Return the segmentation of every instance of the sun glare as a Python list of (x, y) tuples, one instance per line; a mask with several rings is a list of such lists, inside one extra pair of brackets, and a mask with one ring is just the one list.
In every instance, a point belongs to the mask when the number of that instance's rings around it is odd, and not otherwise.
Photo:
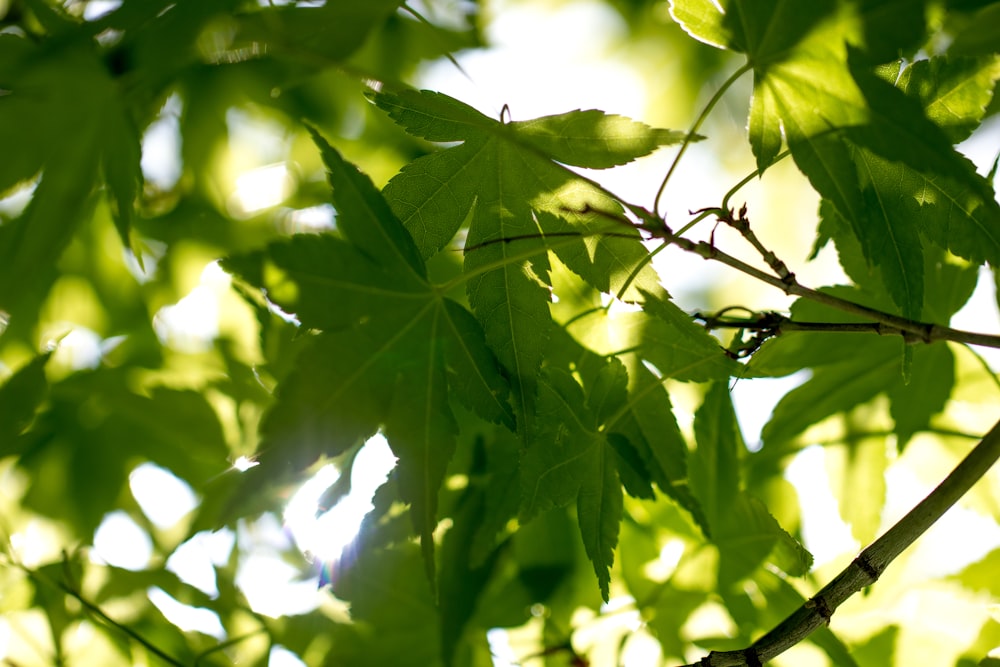
[(284, 519), (298, 547), (321, 563), (335, 562), (345, 547), (353, 541), (365, 516), (372, 508), (372, 499), (377, 488), (385, 482), (389, 473), (395, 465), (396, 459), (383, 436), (379, 434), (368, 440), (357, 454), (351, 472), (351, 491), (335, 506), (317, 515), (320, 499), (325, 491), (339, 479), (341, 473), (334, 465), (327, 465), (301, 486), (289, 502), (284, 513)]

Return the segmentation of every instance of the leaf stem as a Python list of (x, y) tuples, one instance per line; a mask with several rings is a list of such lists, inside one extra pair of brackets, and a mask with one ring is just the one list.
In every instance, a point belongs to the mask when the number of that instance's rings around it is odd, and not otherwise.
[[(728, 210), (730, 199), (741, 189), (755, 178), (761, 175), (763, 170), (758, 168), (739, 182), (728, 191), (724, 197), (721, 204), (721, 209)], [(767, 167), (769, 168), (791, 154), (789, 150), (785, 150), (776, 156)]]
[(833, 614), (842, 603), (862, 589), (875, 583), (890, 563), (924, 533), (980, 479), (984, 476), (1000, 456), (1000, 420), (993, 427), (946, 478), (925, 498), (882, 536), (865, 549), (854, 561), (814, 596), (766, 634), (746, 649), (731, 651), (714, 651), (700, 661), (683, 667), (744, 667), (763, 664), (801, 641), (822, 625), (828, 624)]
[(722, 84), (705, 106), (687, 133), (657, 192), (654, 202), (653, 211), (656, 216), (660, 218), (659, 207), (660, 201), (667, 185), (685, 152), (703, 123), (725, 93), (743, 74), (752, 69), (752, 65), (748, 62), (739, 68)]

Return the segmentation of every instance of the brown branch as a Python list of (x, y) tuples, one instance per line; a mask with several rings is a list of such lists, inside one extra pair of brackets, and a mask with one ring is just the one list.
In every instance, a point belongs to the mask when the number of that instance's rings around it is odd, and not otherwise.
[[(901, 335), (908, 342), (930, 343), (943, 340), (989, 347), (1000, 348), (1000, 336), (963, 331), (940, 325), (921, 322), (882, 311), (803, 286), (779, 259), (760, 242), (750, 229), (745, 207), (736, 216), (732, 210), (714, 210), (719, 220), (737, 229), (755, 248), (775, 274), (770, 274), (721, 251), (711, 243), (693, 241), (673, 234), (664, 225), (658, 230), (644, 219), (642, 228), (652, 235), (660, 238), (683, 250), (734, 268), (749, 276), (780, 289), (789, 295), (802, 297), (845, 312), (869, 319), (884, 326), (879, 333)], [(620, 219), (629, 224), (626, 218)]]
[(801, 322), (772, 311), (768, 311), (749, 318), (732, 318), (721, 315), (706, 314), (698, 312), (693, 314), (693, 318), (704, 323), (705, 328), (710, 330), (723, 328), (740, 329), (761, 332), (773, 337), (793, 331), (853, 333), (872, 333), (880, 335), (904, 335), (904, 332), (897, 327), (879, 322)]
[[(714, 314), (695, 312), (692, 318), (703, 323), (704, 327), (709, 331), (717, 329), (736, 329), (740, 332), (730, 346), (729, 354), (735, 358), (749, 357), (754, 353), (769, 339), (792, 331), (807, 332), (866, 333), (881, 335), (897, 335), (909, 339), (910, 333), (896, 326), (879, 322), (805, 322), (793, 320), (789, 317), (773, 311), (758, 313), (750, 312), (749, 317), (732, 317), (724, 314), (734, 308), (728, 308)], [(745, 332), (753, 332), (753, 336), (745, 340), (741, 334)]]
[(750, 667), (763, 664), (800, 642), (822, 625), (829, 624), (831, 617), (843, 602), (862, 589), (874, 583), (893, 560), (923, 534), (979, 480), (987, 473), (1000, 456), (1000, 420), (943, 481), (934, 490), (882, 536), (863, 551), (855, 560), (827, 585), (773, 629), (745, 649), (730, 651), (714, 651), (700, 661), (683, 667)]
[[(1000, 349), (1000, 336), (966, 331), (931, 323), (921, 322), (875, 309), (823, 292), (803, 286), (787, 268), (773, 275), (724, 252), (709, 242), (697, 242), (674, 234), (663, 221), (641, 207), (629, 205), (629, 210), (640, 216), (640, 224), (634, 224), (623, 216), (587, 206), (580, 209), (564, 209), (569, 213), (580, 215), (591, 213), (607, 217), (634, 230), (645, 232), (654, 238), (658, 238), (682, 250), (733, 268), (751, 277), (781, 290), (789, 295), (802, 297), (844, 312), (871, 320), (881, 326), (870, 325), (869, 329), (859, 328), (884, 335), (900, 335), (909, 343), (931, 343), (939, 341), (947, 341)], [(491, 239), (466, 247), (466, 252), (501, 243), (511, 243), (523, 240), (540, 238), (595, 235), (635, 239), (635, 232), (616, 232), (608, 230), (584, 234), (573, 232), (557, 232), (545, 234), (528, 234)], [(785, 266), (771, 254), (776, 265)], [(548, 248), (539, 248), (537, 252), (545, 252)]]

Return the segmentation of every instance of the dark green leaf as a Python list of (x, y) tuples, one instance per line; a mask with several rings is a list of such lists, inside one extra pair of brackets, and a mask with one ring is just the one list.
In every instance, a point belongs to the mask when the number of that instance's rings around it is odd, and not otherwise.
[(886, 349), (880, 346), (858, 348), (853, 359), (823, 366), (815, 369), (811, 378), (802, 385), (785, 395), (776, 406), (771, 418), (762, 431), (762, 438), (766, 446), (777, 446), (795, 437), (811, 425), (815, 424), (826, 418), (867, 401), (894, 384), (899, 377), (899, 360), (898, 349)]
[[(131, 468), (145, 459), (164, 466), (199, 490), (211, 479), (230, 468), (229, 451), (216, 413), (200, 393), (162, 388), (148, 389), (148, 396), (134, 393), (121, 373), (110, 369), (72, 376), (51, 388), (51, 407), (37, 417), (34, 427), (22, 436), (20, 465), (39, 480), (29, 491), (26, 502), (46, 515), (70, 520), (83, 538), (88, 539), (105, 514), (114, 508)], [(77, 499), (72, 503), (64, 502), (67, 495)]]
[(14, 444), (17, 437), (32, 423), (36, 411), (44, 399), (48, 391), (48, 385), (45, 374), (45, 366), (51, 354), (47, 353), (36, 357), (15, 372), (0, 388), (0, 444), (0, 456), (12, 453), (7, 448)]
[(712, 384), (695, 417), (695, 436), (696, 446), (688, 461), (691, 489), (703, 510), (709, 526), (714, 534), (732, 512), (732, 506), (741, 489), (739, 449), (741, 438), (738, 433), (731, 400), (727, 386), (723, 381)]
[(266, 48), (288, 57), (306, 60), (317, 58), (330, 61), (343, 60), (359, 48), (372, 29), (386, 19), (401, 4), (400, 0), (373, 0), (365, 3), (333, 2), (318, 6), (269, 6), (239, 16), (237, 39), (250, 44), (266, 44)]
[(303, 468), (321, 455), (337, 455), (382, 427), (399, 461), (399, 474), (403, 496), (412, 506), (411, 516), (424, 545), (429, 574), (433, 574), (433, 531), (436, 525), (437, 493), (455, 445), (456, 426), (448, 405), (448, 378), (460, 399), (484, 418), (513, 426), (513, 418), (506, 402), (507, 389), (477, 323), (461, 306), (442, 297), (426, 280), (423, 264), (406, 232), (369, 180), (317, 136), (340, 212), (339, 225), (349, 242), (326, 236), (305, 236), (271, 246), (264, 252), (230, 258), (223, 265), (266, 292), (283, 310), (297, 314), (304, 324), (328, 330), (303, 352), (296, 370), (281, 387), (277, 404), (264, 423), (265, 457)]
[[(470, 107), (440, 94), (402, 90), (375, 94), (374, 101), (413, 134), (437, 141), (463, 141), (461, 145), (415, 160), (386, 186), (385, 196), (413, 236), (424, 258), (431, 256), (447, 244), (463, 224), (469, 224), (465, 264), (469, 300), (486, 333), (486, 338), (511, 377), (517, 416), (531, 433), (532, 403), (551, 321), (548, 305), (549, 262), (546, 251), (552, 249), (569, 267), (601, 291), (622, 291), (636, 270), (642, 273), (622, 298), (639, 299), (637, 288), (657, 282), (638, 238), (622, 238), (620, 234), (633, 232), (616, 220), (622, 209), (597, 188), (555, 162), (563, 160), (582, 166), (609, 166), (643, 155), (659, 144), (679, 140), (678, 134), (653, 130), (639, 123), (592, 112), (577, 112), (531, 121), (506, 123), (489, 119)], [(594, 144), (609, 146), (614, 159), (595, 159)], [(615, 236), (599, 234), (613, 229)], [(557, 234), (550, 242), (544, 234)]]
[(717, 340), (700, 327), (684, 312), (673, 303), (647, 295), (645, 303), (645, 313), (653, 316), (636, 318), (641, 330), (640, 336), (643, 358), (652, 363), (663, 377), (687, 381), (704, 381), (725, 379), (736, 373), (737, 366), (733, 360), (726, 355)]
[(333, 582), (333, 589), (338, 598), (350, 602), (352, 618), (370, 628), (364, 635), (363, 651), (356, 655), (352, 664), (373, 667), (390, 663), (401, 666), (424, 667), (440, 660), (439, 617), (426, 577), (421, 576), (421, 557), (415, 545), (403, 544), (397, 547), (367, 553), (365, 558), (357, 560)]
[(543, 375), (539, 384), (537, 432), (521, 461), (522, 491), (521, 521), (527, 521), (539, 513), (576, 501), (578, 519), (585, 548), (598, 577), (604, 599), (608, 600), (610, 572), (622, 509), (622, 490), (615, 463), (614, 451), (598, 428), (595, 416), (586, 409), (582, 388), (565, 372), (549, 369)]
[(367, 176), (341, 157), (317, 131), (311, 131), (313, 140), (320, 149), (323, 161), (327, 168), (329, 180), (338, 213), (338, 227), (357, 250), (385, 269), (403, 274), (409, 269), (409, 282), (420, 282), (426, 278), (426, 270), (412, 239)]
[(980, 55), (995, 56), (1000, 50), (1000, 7), (993, 2), (979, 9), (963, 29), (956, 34), (948, 52), (953, 55), (966, 56), (975, 56)]
[(718, 586), (720, 591), (729, 590), (746, 577), (750, 576), (777, 548), (777, 559), (789, 573), (802, 574), (807, 573), (812, 563), (812, 556), (796, 541), (783, 530), (761, 501), (745, 492), (740, 492), (735, 496), (712, 536), (712, 540), (719, 550)]
[(445, 665), (456, 664), (455, 654), (464, 632), (469, 625), (483, 591), (489, 582), (499, 555), (496, 551), (481, 563), (473, 563), (471, 558), (477, 528), (486, 515), (486, 491), (482, 488), (469, 488), (460, 498), (453, 519), (453, 527), (446, 533), (441, 550), (440, 588), (438, 598), (441, 617), (441, 646)]
[(932, 345), (922, 346), (914, 350), (909, 382), (905, 383), (901, 382), (890, 388), (888, 394), (890, 401), (890, 413), (894, 421), (898, 447), (902, 450), (915, 433), (929, 427), (931, 417), (943, 410), (946, 402), (950, 396), (955, 380), (955, 359), (949, 347), (944, 342)]

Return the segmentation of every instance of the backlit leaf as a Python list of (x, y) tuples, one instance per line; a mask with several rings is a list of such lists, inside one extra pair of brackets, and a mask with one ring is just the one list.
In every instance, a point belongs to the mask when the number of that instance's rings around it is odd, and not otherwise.
[(955, 359), (951, 350), (945, 342), (931, 345), (922, 346), (914, 350), (912, 367), (909, 382), (897, 384), (888, 391), (890, 402), (890, 413), (894, 421), (898, 447), (902, 449), (916, 432), (926, 429), (929, 425), (931, 417), (943, 410), (946, 402), (950, 396), (955, 382)]
[(889, 462), (886, 440), (882, 437), (864, 437), (854, 434), (851, 429), (863, 430), (864, 424), (850, 415), (846, 417), (848, 429), (843, 446), (826, 449), (824, 459), (837, 500), (840, 516), (850, 528), (852, 536), (861, 544), (868, 544), (876, 537), (881, 526), (882, 511), (886, 496), (885, 472)]
[(730, 512), (741, 487), (738, 449), (740, 441), (727, 385), (718, 381), (712, 385), (695, 417), (695, 434), (696, 446), (689, 459), (688, 463), (692, 492), (698, 500), (713, 534), (723, 523)]
[(569, 374), (549, 368), (539, 383), (538, 406), (538, 432), (522, 458), (522, 520), (527, 521), (539, 513), (576, 501), (578, 519), (585, 549), (594, 566), (604, 598), (608, 600), (610, 573), (622, 510), (622, 490), (615, 463), (614, 451), (598, 428), (594, 415), (587, 410), (582, 389)]
[(1000, 74), (1000, 58), (992, 56), (982, 58), (940, 57), (916, 61), (902, 71), (895, 84), (907, 94), (919, 100), (928, 118), (945, 131), (952, 143), (957, 143), (966, 139), (981, 121), (992, 96), (993, 87)]
[(408, 234), (370, 182), (316, 134), (340, 212), (339, 225), (348, 241), (326, 236), (304, 236), (270, 246), (266, 251), (230, 258), (223, 265), (266, 292), (283, 310), (297, 314), (304, 325), (324, 330), (300, 356), (298, 366), (279, 391), (278, 402), (264, 422), (265, 443), (261, 460), (291, 460), (300, 470), (322, 455), (336, 455), (382, 427), (399, 462), (399, 478), (404, 499), (412, 504), (411, 516), (422, 541), (429, 575), (433, 573), (433, 530), (436, 525), (437, 494), (455, 445), (456, 426), (449, 406), (449, 378), (456, 397), (488, 420), (514, 425), (506, 398), (507, 388), (476, 322), (461, 306), (439, 295), (426, 280), (423, 265)]
[[(551, 249), (568, 267), (602, 291), (619, 292), (648, 255), (632, 229), (618, 220), (622, 208), (597, 188), (556, 163), (562, 161), (579, 166), (604, 167), (627, 162), (664, 143), (680, 141), (680, 135), (595, 111), (580, 111), (529, 121), (513, 122), (495, 121), (443, 94), (404, 90), (374, 94), (374, 101), (412, 134), (436, 141), (461, 141), (460, 145), (423, 157), (407, 165), (386, 187), (385, 196), (415, 239), (423, 257), (431, 256), (447, 244), (463, 224), (469, 223), (465, 262), (469, 301), (486, 333), (486, 338), (511, 377), (516, 413), (531, 433), (532, 403), (551, 321), (548, 306), (549, 265), (547, 251)], [(622, 298), (640, 299), (637, 287), (656, 285), (655, 275), (647, 265)], [(615, 237), (600, 233), (614, 230)]]

